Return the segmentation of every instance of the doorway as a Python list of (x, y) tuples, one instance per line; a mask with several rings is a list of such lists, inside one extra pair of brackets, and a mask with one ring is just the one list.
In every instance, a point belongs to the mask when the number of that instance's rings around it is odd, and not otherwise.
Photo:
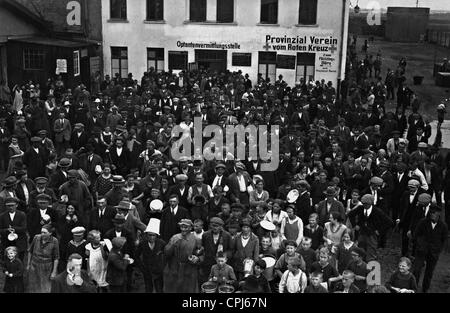
[(225, 72), (227, 68), (227, 50), (195, 50), (195, 59), (198, 64), (199, 69), (203, 69), (213, 71), (221, 72)]

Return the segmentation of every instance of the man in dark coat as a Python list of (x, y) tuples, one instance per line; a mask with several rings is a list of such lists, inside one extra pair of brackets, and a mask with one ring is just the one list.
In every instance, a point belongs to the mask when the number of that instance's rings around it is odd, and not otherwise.
[(414, 212), (417, 205), (419, 194), (418, 188), (420, 183), (416, 180), (411, 179), (408, 183), (408, 189), (402, 196), (400, 200), (399, 213), (399, 217), (396, 221), (399, 227), (402, 231), (402, 256), (407, 256), (409, 252), (409, 238), (407, 234), (408, 230), (410, 229), (411, 221)]
[(67, 266), (67, 270), (56, 276), (54, 280), (52, 280), (51, 293), (96, 293), (96, 288), (93, 282), (86, 271), (81, 269), (82, 261), (82, 256), (76, 253), (69, 256)]
[(224, 221), (218, 217), (213, 217), (210, 221), (210, 230), (206, 231), (202, 236), (202, 245), (204, 249), (204, 257), (203, 261), (200, 266), (200, 272), (199, 283), (201, 284), (207, 281), (212, 267), (216, 262), (216, 256), (218, 251), (222, 251), (226, 254), (228, 259), (231, 259), (232, 255), (232, 237), (227, 231), (223, 230)]
[(392, 221), (378, 208), (373, 205), (374, 201), (374, 197), (370, 194), (366, 194), (361, 199), (362, 205), (348, 213), (348, 217), (353, 221), (352, 223), (356, 231), (359, 231), (359, 236), (358, 238), (359, 246), (365, 250), (367, 262), (377, 259), (377, 251), (378, 237), (390, 227), (392, 226)]
[(97, 201), (97, 206), (90, 211), (90, 215), (88, 227), (89, 231), (94, 229), (100, 231), (102, 239), (106, 233), (106, 232), (114, 227), (113, 220), (116, 214), (116, 210), (112, 207), (107, 205), (107, 202), (105, 198), (99, 198)]
[(18, 199), (21, 200), (19, 206), (19, 210), (24, 211), (22, 212), (27, 212), (28, 209), (30, 204), (31, 196), (30, 196), (33, 190), (34, 192), (35, 186), (33, 180), (29, 179), (27, 175), (27, 171), (21, 169), (16, 172), (16, 176), (18, 180), (17, 186), (15, 190)]
[(112, 164), (113, 169), (113, 173), (120, 175), (124, 177), (129, 173), (130, 158), (128, 149), (124, 145), (124, 141), (121, 137), (117, 137), (115, 141), (115, 145), (109, 150), (109, 154), (110, 160)]
[(32, 147), (27, 150), (24, 154), (23, 158), (23, 162), (27, 167), (28, 176), (31, 180), (37, 177), (45, 176), (46, 172), (46, 167), (48, 159), (48, 153), (41, 145), (41, 138), (37, 137), (34, 137), (31, 139), (32, 143)]
[(434, 204), (430, 206), (429, 212), (429, 216), (421, 220), (417, 226), (414, 235), (416, 242), (415, 258), (413, 268), (413, 272), (416, 278), (416, 281), (420, 281), (421, 271), (426, 261), (426, 266), (422, 286), (422, 290), (425, 294), (429, 289), (434, 270), (441, 252), (447, 239), (448, 233), (448, 228), (446, 224), (440, 220), (440, 214), (441, 208)]
[[(24, 262), (24, 257), (27, 250), (27, 237), (26, 233), (27, 229), (27, 221), (25, 213), (17, 210), (18, 204), (18, 199), (10, 197), (5, 200), (5, 205), (7, 209), (7, 212), (5, 212), (0, 215), (0, 219), (1, 251), (5, 251), (8, 246), (16, 246), (18, 251), (18, 257)], [(10, 234), (16, 234), (18, 238), (11, 238)]]
[(56, 195), (54, 191), (51, 189), (47, 187), (48, 179), (49, 178), (43, 177), (38, 177), (34, 180), (36, 188), (36, 189), (31, 192), (30, 195), (29, 207), (37, 207), (37, 201), (36, 199), (39, 194), (46, 194), (50, 196), (53, 202), (57, 201)]
[(56, 193), (61, 185), (68, 181), (67, 172), (72, 164), (70, 160), (67, 158), (62, 158), (58, 163), (57, 165), (58, 167), (55, 172), (50, 176), (49, 183), (48, 187), (50, 188)]
[(169, 207), (165, 208), (162, 212), (161, 219), (161, 224), (160, 229), (161, 237), (164, 241), (168, 242), (171, 238), (175, 234), (179, 233), (179, 227), (178, 223), (183, 219), (189, 219), (189, 214), (187, 210), (179, 205), (179, 200), (178, 196), (174, 194), (169, 197)]
[(295, 203), (296, 207), (296, 215), (300, 217), (303, 221), (303, 225), (307, 225), (309, 220), (309, 216), (314, 212), (313, 209), (310, 195), (309, 191), (310, 187), (309, 183), (305, 180), (301, 180), (298, 184), (299, 197), (297, 199)]
[(51, 197), (45, 194), (39, 194), (36, 199), (38, 203), (38, 208), (33, 208), (29, 211), (27, 225), (28, 230), (30, 238), (31, 243), (35, 235), (40, 234), (42, 226), (51, 223), (55, 228), (57, 221), (57, 213), (48, 205), (51, 205)]

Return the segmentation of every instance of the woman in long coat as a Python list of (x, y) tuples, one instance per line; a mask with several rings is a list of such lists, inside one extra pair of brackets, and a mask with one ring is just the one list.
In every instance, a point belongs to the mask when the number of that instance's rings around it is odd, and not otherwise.
[(199, 244), (195, 237), (191, 232), (191, 230), (193, 225), (191, 220), (184, 219), (178, 224), (180, 225), (181, 233), (174, 235), (164, 249), (165, 255), (167, 261), (163, 275), (164, 286), (163, 291), (165, 293), (198, 293), (198, 265), (200, 261), (199, 254)]
[(59, 246), (58, 239), (51, 235), (55, 229), (49, 224), (47, 224), (42, 227), (41, 233), (35, 236), (30, 247), (30, 254), (27, 268), (28, 272), (28, 293), (50, 293), (51, 287), (51, 280), (57, 276), (57, 271), (59, 260)]

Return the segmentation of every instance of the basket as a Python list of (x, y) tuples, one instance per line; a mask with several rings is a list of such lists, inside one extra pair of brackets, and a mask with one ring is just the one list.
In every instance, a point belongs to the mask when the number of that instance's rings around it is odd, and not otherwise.
[(233, 293), (235, 289), (233, 286), (229, 285), (223, 285), (218, 287), (218, 292), (221, 293)]
[(217, 289), (217, 283), (213, 282), (206, 282), (201, 285), (202, 294), (203, 293), (216, 293)]

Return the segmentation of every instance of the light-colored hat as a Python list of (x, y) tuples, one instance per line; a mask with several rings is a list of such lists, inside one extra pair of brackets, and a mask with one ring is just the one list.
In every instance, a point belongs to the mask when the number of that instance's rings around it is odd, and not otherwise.
[(177, 176), (175, 177), (177, 181), (186, 181), (188, 180), (188, 176), (184, 174), (177, 174), (179, 175), (175, 175)]
[(292, 189), (292, 191), (291, 189), (287, 195), (286, 201), (289, 203), (293, 203), (298, 199), (299, 195), (299, 191), (296, 189)]
[(100, 165), (96, 165), (95, 168), (95, 173), (98, 174), (102, 173), (102, 167)]
[(145, 230), (144, 232), (147, 233), (153, 233), (157, 235), (160, 235), (160, 220), (155, 218), (151, 218), (148, 225)]
[(260, 222), (261, 227), (265, 229), (265, 230), (272, 231), (276, 229), (276, 227), (272, 222), (265, 220), (264, 220)]
[(414, 179), (412, 179), (408, 181), (408, 187), (412, 186), (413, 187), (418, 187), (420, 186), (420, 182)]
[(100, 103), (102, 101), (98, 98), (96, 98), (94, 102), (96, 103)]
[(379, 177), (375, 176), (370, 179), (370, 183), (380, 186), (383, 184), (383, 179)]
[(374, 202), (374, 196), (370, 194), (366, 194), (362, 196), (361, 201), (364, 204), (373, 204)]
[(237, 169), (245, 170), (246, 169), (245, 165), (241, 162), (237, 162), (235, 166)]
[(69, 101), (65, 101), (63, 106), (70, 106), (71, 105)]
[(181, 226), (182, 225), (184, 225), (192, 227), (193, 225), (192, 221), (189, 219), (183, 219), (177, 224)]
[(429, 146), (427, 144), (423, 142), (419, 142), (418, 144), (418, 148), (426, 148)]
[(161, 211), (163, 207), (163, 202), (161, 200), (157, 199), (156, 199), (152, 201), (151, 201), (149, 205), (150, 209), (154, 211)]
[(76, 235), (80, 235), (85, 234), (83, 233), (87, 230), (83, 227), (81, 226), (77, 226), (79, 227), (76, 227), (71, 230), (72, 234)]

